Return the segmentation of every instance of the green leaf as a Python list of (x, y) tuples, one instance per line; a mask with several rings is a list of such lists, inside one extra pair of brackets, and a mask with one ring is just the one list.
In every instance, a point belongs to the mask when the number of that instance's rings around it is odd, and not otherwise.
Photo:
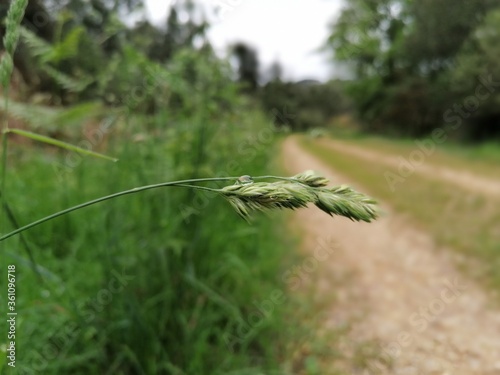
[(106, 155), (95, 152), (78, 147), (65, 142), (60, 141), (55, 139), (30, 132), (18, 129), (9, 129), (4, 132), (7, 133), (12, 133), (29, 138), (34, 140), (52, 145), (82, 154), (91, 156), (115, 162), (119, 160)]
[(79, 79), (76, 79), (56, 70), (48, 65), (41, 68), (50, 76), (63, 88), (71, 92), (79, 93), (86, 89), (90, 84), (94, 82), (94, 79), (88, 77), (84, 77)]
[(52, 61), (56, 63), (61, 61), (65, 59), (73, 57), (77, 55), (81, 36), (86, 30), (82, 27), (76, 27), (71, 30), (65, 38), (58, 43), (54, 45), (52, 52)]
[(38, 36), (30, 30), (24, 27), (21, 27), (21, 36), (28, 47), (31, 54), (36, 57), (40, 58), (42, 62), (46, 62), (50, 60), (52, 52), (52, 46), (47, 42)]

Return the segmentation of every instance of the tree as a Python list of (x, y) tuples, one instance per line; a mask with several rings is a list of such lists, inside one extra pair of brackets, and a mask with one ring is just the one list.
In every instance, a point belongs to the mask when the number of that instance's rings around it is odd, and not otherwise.
[[(199, 38), (203, 39), (203, 44), (208, 44), (205, 35), (208, 25), (199, 8), (193, 1), (176, 1), (172, 6), (163, 28), (157, 28), (145, 21), (138, 24), (129, 32), (129, 36), (140, 44), (149, 57), (154, 60), (160, 62), (166, 62), (170, 60), (176, 52), (185, 47), (194, 48), (195, 41)], [(181, 13), (187, 17), (187, 20), (183, 22), (178, 18)]]
[(333, 31), (328, 40), (326, 47), (332, 54), (334, 60), (347, 64), (352, 67), (351, 71), (355, 79), (348, 88), (348, 92), (353, 99), (361, 119), (366, 120), (367, 130), (374, 130), (378, 128), (378, 122), (384, 115), (386, 103), (391, 100), (391, 95), (384, 89), (389, 85), (394, 85), (399, 81), (402, 68), (399, 57), (400, 45), (407, 16), (400, 0), (353, 0), (343, 11), (338, 20), (333, 26)]
[(283, 68), (280, 62), (278, 61), (274, 61), (270, 66), (265, 73), (263, 79), (265, 82), (278, 81), (282, 81), (283, 72)]
[(285, 125), (297, 130), (305, 130), (316, 127), (325, 127), (331, 118), (346, 111), (347, 107), (347, 103), (344, 96), (341, 91), (341, 83), (337, 81), (331, 81), (326, 83), (322, 83), (315, 81), (307, 80), (299, 82), (283, 82), (280, 80), (275, 80), (267, 83), (261, 90), (260, 96), (264, 109), (269, 113), (282, 112), (283, 116), (276, 116), (275, 123), (280, 126)]
[(332, 32), (326, 46), (336, 61), (347, 63), (352, 67), (353, 80), (347, 89), (367, 130), (397, 133), (414, 136), (423, 136), (442, 123), (445, 110), (458, 99), (459, 92), (450, 91), (450, 72), (457, 65), (457, 57), (466, 42), (490, 10), (498, 6), (493, 0), (470, 0), (458, 6), (451, 0), (355, 0), (349, 2), (336, 23), (332, 27)]
[[(458, 102), (465, 102), (467, 97), (470, 102), (477, 100), (478, 106), (469, 116), (465, 125), (465, 133), (474, 140), (482, 140), (500, 136), (500, 68), (498, 64), (500, 57), (500, 8), (489, 13), (482, 23), (471, 35), (459, 52), (456, 63), (449, 75), (451, 88), (462, 100)], [(482, 82), (490, 81), (489, 87), (481, 88)]]
[(244, 83), (247, 85), (247, 89), (252, 92), (256, 91), (258, 85), (259, 71), (259, 63), (256, 51), (251, 47), (244, 43), (240, 42), (234, 44), (231, 49), (232, 50), (232, 54), (237, 60), (239, 81)]

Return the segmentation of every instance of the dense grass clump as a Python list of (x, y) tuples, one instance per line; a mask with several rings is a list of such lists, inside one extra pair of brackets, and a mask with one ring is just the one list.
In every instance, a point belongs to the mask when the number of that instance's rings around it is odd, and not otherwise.
[[(263, 216), (251, 226), (239, 218), (227, 203), (212, 193), (172, 187), (122, 197), (47, 222), (1, 243), (2, 264), (16, 265), (17, 302), (16, 370), (24, 374), (188, 374), (271, 373), (281, 367), (286, 330), (281, 327), (283, 302), (263, 312), (260, 303), (285, 290), (280, 279), (283, 254), (287, 245), (279, 235), (279, 223)], [(238, 96), (236, 86), (229, 81), (226, 67), (210, 55), (183, 51), (169, 65), (168, 74), (156, 76), (139, 87), (148, 95), (164, 95), (164, 105), (144, 115), (133, 111), (143, 96), (124, 98), (123, 105), (98, 114), (85, 128), (64, 129), (63, 140), (76, 144), (88, 141), (85, 147), (119, 158), (119, 163), (109, 163), (68, 148), (62, 150), (13, 138), (8, 149), (4, 196), (17, 220), (8, 220), (3, 233), (63, 209), (104, 195), (152, 183), (215, 176), (262, 175), (269, 170), (277, 131), (269, 120)], [(0, 304), (5, 305), (5, 293), (0, 293)], [(0, 369), (7, 371), (7, 365), (0, 360)], [(146, 69), (130, 63), (130, 69)], [(214, 183), (208, 186), (220, 189), (223, 185)]]
[[(222, 373), (241, 368), (272, 369), (280, 355), (280, 347), (275, 340), (281, 334), (273, 314), (252, 330), (252, 335), (238, 335), (238, 329), (249, 314), (258, 310), (252, 301), (264, 300), (279, 284), (277, 278), (283, 246), (276, 236), (276, 226), (263, 216), (251, 226), (238, 217), (224, 201), (210, 193), (205, 194), (172, 188), (124, 197), (57, 219), (26, 232), (25, 237), (34, 251), (39, 277), (32, 269), (18, 238), (8, 239), (3, 246), (5, 262), (17, 265), (19, 290), (18, 309), (21, 319), (18, 327), (19, 367), (27, 372), (40, 371), (46, 374), (131, 373), (186, 373), (191, 374)], [(238, 143), (245, 141), (246, 132), (254, 132), (266, 124), (260, 115), (247, 112), (248, 119), (240, 118), (238, 128), (225, 118), (226, 136), (233, 140), (223, 144), (213, 134), (201, 139), (204, 130), (211, 123), (182, 120), (179, 126), (155, 130), (157, 135), (138, 143), (128, 141), (126, 124), (119, 125), (112, 137), (112, 153), (121, 159), (116, 166), (88, 159), (58, 180), (53, 169), (58, 157), (41, 151), (35, 152), (27, 147), (15, 150), (17, 159), (9, 170), (6, 186), (10, 205), (16, 209), (19, 220), (24, 223), (82, 201), (123, 189), (158, 181), (180, 179), (188, 175), (264, 173), (272, 145), (251, 145), (256, 156), (249, 158), (239, 157)]]

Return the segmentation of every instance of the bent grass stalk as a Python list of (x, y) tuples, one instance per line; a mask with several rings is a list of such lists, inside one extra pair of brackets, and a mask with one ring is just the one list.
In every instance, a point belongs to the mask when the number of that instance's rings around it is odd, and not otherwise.
[(18, 129), (7, 128), (9, 129), (4, 130), (4, 135), (11, 134), (16, 134), (36, 141), (48, 144), (64, 149), (82, 154), (99, 158), (114, 162), (118, 162), (118, 159), (99, 153), (86, 149), (52, 138), (31, 132)]
[[(246, 220), (250, 219), (250, 211), (261, 211), (279, 208), (294, 209), (306, 207), (310, 202), (331, 216), (336, 215), (343, 216), (355, 221), (363, 221), (370, 222), (377, 218), (376, 201), (344, 185), (326, 189), (329, 180), (311, 171), (307, 171), (292, 177), (266, 176), (255, 177), (256, 180), (263, 179), (276, 179), (281, 181), (275, 182), (254, 182), (251, 176), (193, 179), (167, 182), (139, 187), (98, 198), (66, 209), (40, 219), (6, 234), (0, 237), (0, 242), (15, 235), (48, 221), (95, 204), (122, 196), (141, 192), (152, 189), (175, 186), (208, 191), (215, 193), (226, 199), (240, 216)], [(220, 189), (205, 187), (192, 184), (204, 182), (223, 181), (236, 180), (234, 184)]]

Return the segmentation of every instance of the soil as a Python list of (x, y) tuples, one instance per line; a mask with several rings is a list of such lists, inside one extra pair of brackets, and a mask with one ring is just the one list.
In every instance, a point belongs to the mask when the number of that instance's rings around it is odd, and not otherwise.
[[(317, 288), (324, 298), (318, 312), (322, 318), (318, 334), (350, 327), (343, 340), (337, 341), (332, 349), (331, 369), (339, 368), (350, 374), (394, 374), (409, 375), (418, 374), (481, 375), (500, 374), (500, 309), (495, 298), (457, 269), (458, 254), (448, 249), (438, 248), (430, 235), (417, 229), (402, 215), (395, 212), (386, 204), (381, 202), (384, 216), (372, 223), (357, 223), (344, 218), (331, 218), (315, 207), (296, 211), (293, 219), (304, 234), (303, 251), (313, 257), (318, 243), (328, 243), (334, 249), (333, 255), (322, 259), (318, 271)], [(292, 174), (311, 169), (321, 172), (335, 184), (347, 183), (362, 191), (360, 187), (342, 176), (320, 160), (301, 148), (296, 137), (288, 137), (282, 146), (286, 169)], [(332, 141), (332, 146), (345, 153), (362, 152)], [(449, 175), (445, 178), (460, 184), (462, 177)], [(344, 282), (332, 283), (328, 275), (333, 275)], [(390, 162), (378, 156), (377, 162), (386, 163)], [(358, 348), (370, 348), (368, 355)], [(343, 356), (334, 355), (334, 351), (341, 351)], [(373, 161), (375, 156), (366, 154)], [(325, 373), (334, 373), (327, 369)]]

